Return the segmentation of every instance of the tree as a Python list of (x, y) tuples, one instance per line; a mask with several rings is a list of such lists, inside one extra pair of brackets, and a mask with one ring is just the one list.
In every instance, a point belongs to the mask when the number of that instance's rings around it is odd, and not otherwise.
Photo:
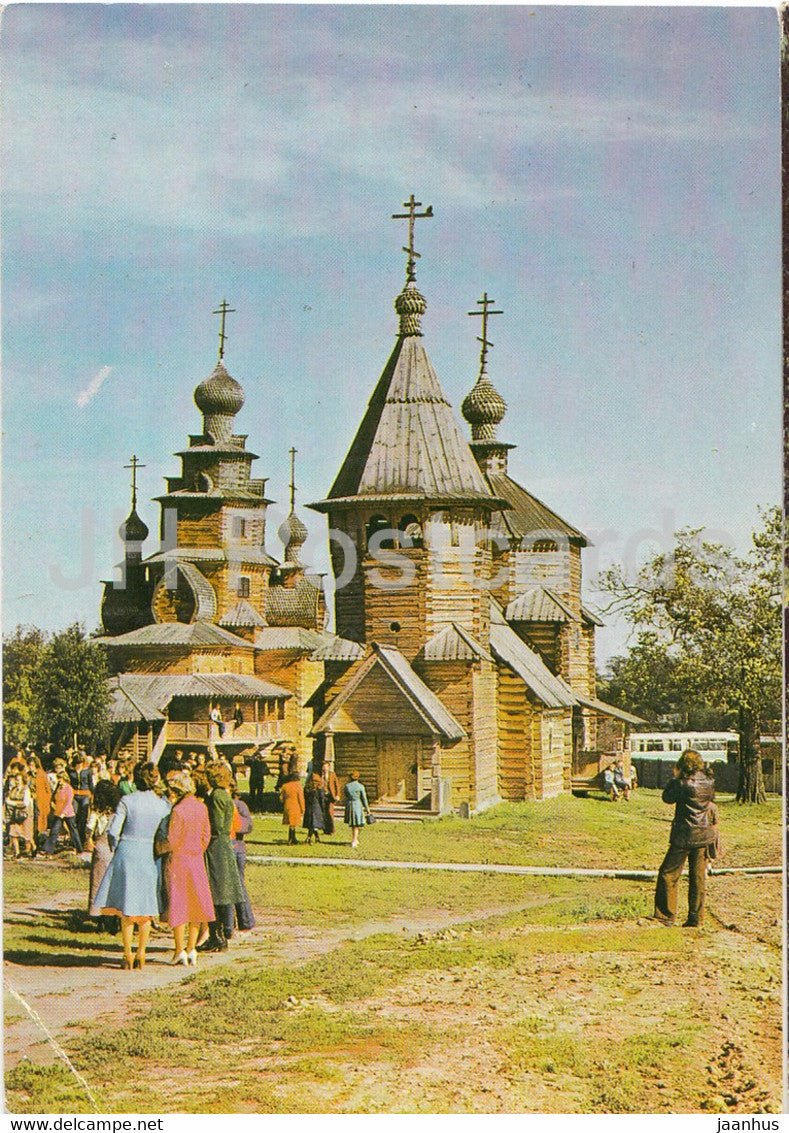
[(631, 580), (620, 566), (605, 571), (598, 581), (601, 589), (611, 597), (605, 612), (620, 612), (643, 637), (651, 635), (651, 650), (661, 647), (671, 662), (676, 680), (689, 698), (735, 716), (740, 737), (738, 802), (762, 802), (765, 797), (760, 754), (760, 730), (780, 717), (781, 671), (782, 524), (779, 508), (761, 511), (762, 527), (752, 535), (752, 547), (745, 557), (736, 555), (732, 548), (703, 540), (703, 528), (677, 531), (673, 552), (656, 554)]
[(683, 683), (679, 659), (666, 641), (660, 639), (653, 630), (640, 631), (628, 654), (614, 656), (608, 660), (605, 671), (597, 676), (599, 698), (643, 718), (653, 730), (689, 729), (693, 731), (728, 730), (736, 725), (736, 714), (700, 701), (697, 696), (689, 696), (687, 686)]
[(3, 640), (3, 726), (5, 743), (17, 747), (30, 742), (33, 738), (33, 683), (35, 674), (40, 664), (47, 637), (39, 628), (19, 625), (13, 635), (6, 635)]
[(108, 673), (104, 652), (87, 638), (83, 626), (77, 623), (56, 635), (45, 645), (33, 683), (33, 720), (38, 742), (50, 742), (61, 749), (71, 745), (76, 734), (79, 742), (91, 748), (105, 744), (108, 736), (108, 717), (109, 695), (107, 683)]

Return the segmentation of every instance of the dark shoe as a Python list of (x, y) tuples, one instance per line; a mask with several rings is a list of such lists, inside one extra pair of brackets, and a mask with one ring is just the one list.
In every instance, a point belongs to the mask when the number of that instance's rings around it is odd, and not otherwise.
[(228, 950), (227, 940), (215, 938), (217, 939), (207, 941), (199, 950), (207, 953), (224, 952)]
[(700, 927), (699, 922), (690, 920), (686, 920), (682, 925), (682, 927)]
[(674, 927), (676, 923), (675, 920), (670, 919), (656, 913), (652, 915), (651, 919), (655, 920), (666, 927)]
[(201, 944), (197, 946), (196, 951), (201, 953), (205, 952), (216, 951), (215, 945), (218, 943), (216, 936), (209, 935), (208, 939)]

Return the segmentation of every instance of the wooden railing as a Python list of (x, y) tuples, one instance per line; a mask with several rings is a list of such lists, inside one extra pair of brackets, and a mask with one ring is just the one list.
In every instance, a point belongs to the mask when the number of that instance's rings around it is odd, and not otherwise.
[(285, 737), (284, 721), (278, 719), (261, 722), (245, 722), (235, 728), (231, 721), (225, 724), (224, 734), (220, 737), (219, 726), (213, 722), (197, 721), (169, 721), (164, 725), (166, 732), (165, 743), (180, 743), (187, 744), (191, 742), (202, 744), (242, 743), (250, 745)]

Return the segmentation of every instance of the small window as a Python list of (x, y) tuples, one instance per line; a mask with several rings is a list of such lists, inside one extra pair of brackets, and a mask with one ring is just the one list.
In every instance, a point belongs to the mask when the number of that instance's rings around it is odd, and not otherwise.
[(281, 699), (276, 702), (277, 704), (277, 718), (280, 720), (284, 720), (285, 716), (285, 703), (284, 699)]
[(246, 537), (247, 533), (247, 523), (245, 519), (240, 517), (233, 517), (231, 523), (231, 537), (235, 539), (242, 539)]
[[(391, 529), (391, 523), (385, 516), (379, 515), (374, 515), (368, 522), (366, 526), (366, 539), (368, 548), (374, 536), (382, 530)], [(376, 545), (382, 549), (391, 549), (394, 545), (393, 539), (384, 539)]]
[(250, 598), (250, 577), (242, 576), (239, 580), (237, 593), (240, 598)]

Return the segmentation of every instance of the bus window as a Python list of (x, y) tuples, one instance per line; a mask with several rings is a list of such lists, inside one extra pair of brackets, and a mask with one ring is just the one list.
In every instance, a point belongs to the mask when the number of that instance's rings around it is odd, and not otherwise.
[(646, 750), (650, 752), (660, 752), (664, 751), (664, 740), (651, 739), (646, 742)]

